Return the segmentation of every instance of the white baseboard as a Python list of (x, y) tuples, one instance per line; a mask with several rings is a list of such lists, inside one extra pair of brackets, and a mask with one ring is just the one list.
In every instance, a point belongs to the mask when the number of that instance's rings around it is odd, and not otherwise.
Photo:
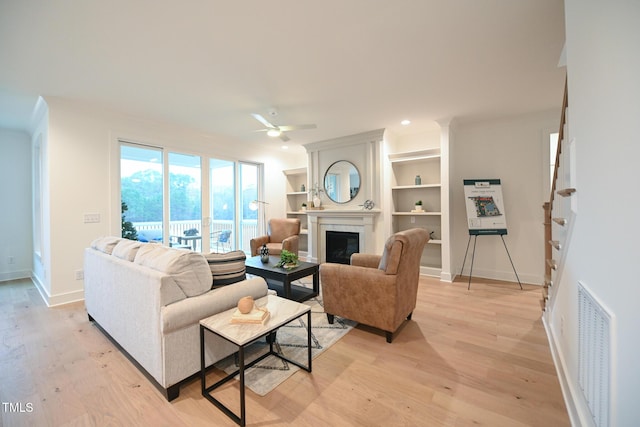
[(592, 425), (585, 423), (580, 415), (574, 390), (567, 376), (567, 372), (563, 357), (558, 348), (553, 330), (547, 322), (546, 315), (548, 313), (543, 313), (542, 320), (547, 336), (551, 353), (554, 363), (570, 421), (572, 426), (583, 426)]
[(31, 277), (31, 271), (27, 270), (22, 270), (24, 271), (16, 271), (12, 272), (0, 273), (0, 282), (7, 281), (11, 280), (26, 279)]
[[(477, 269), (474, 268), (472, 272), (472, 277), (513, 282), (517, 282), (516, 274), (512, 271), (514, 270), (506, 271)], [(543, 285), (543, 277), (539, 275), (517, 273), (521, 283), (526, 284)], [(468, 265), (464, 273), (468, 276), (469, 272)]]
[(36, 276), (31, 276), (32, 279), (36, 287), (39, 292), (45, 303), (48, 307), (52, 307), (66, 304), (70, 303), (84, 300), (84, 290), (79, 290), (61, 294), (50, 295)]

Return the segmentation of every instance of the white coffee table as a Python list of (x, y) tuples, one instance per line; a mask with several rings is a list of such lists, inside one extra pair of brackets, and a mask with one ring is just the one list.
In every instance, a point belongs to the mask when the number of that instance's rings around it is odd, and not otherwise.
[[(273, 295), (268, 295), (255, 301), (257, 307), (266, 306), (270, 313), (270, 317), (265, 324), (245, 324), (231, 323), (231, 318), (236, 308), (211, 316), (200, 321), (200, 345), (201, 379), (202, 394), (228, 416), (241, 426), (246, 426), (245, 405), (245, 391), (244, 376), (245, 370), (271, 355), (275, 356), (310, 372), (312, 368), (311, 335), (311, 310), (309, 306)], [(258, 339), (271, 334), (282, 326), (306, 314), (307, 314), (307, 338), (308, 356), (307, 367), (274, 351), (273, 346), (273, 340), (269, 340), (269, 351), (252, 362), (245, 364), (244, 351), (247, 346)], [(206, 375), (204, 351), (204, 339), (205, 329), (238, 346), (239, 369), (210, 386), (206, 387)], [(211, 395), (211, 392), (239, 374), (240, 383), (240, 417)]]

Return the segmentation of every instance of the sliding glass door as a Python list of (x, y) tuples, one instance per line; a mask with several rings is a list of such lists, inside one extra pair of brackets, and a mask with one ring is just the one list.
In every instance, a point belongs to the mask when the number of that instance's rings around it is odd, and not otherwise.
[(240, 188), (239, 195), (239, 200), (240, 212), (239, 219), (241, 226), (240, 240), (241, 244), (241, 248), (245, 253), (250, 254), (250, 240), (255, 237), (264, 233), (263, 226), (260, 226), (259, 218), (264, 218), (264, 203), (251, 203), (259, 200), (259, 184), (260, 180), (261, 166), (257, 164), (246, 163), (240, 162), (239, 167)]
[(202, 251), (202, 240), (203, 236), (201, 192), (202, 186), (201, 158), (197, 156), (170, 152), (168, 156), (169, 178), (169, 242), (171, 246), (191, 249), (195, 251)]
[(225, 252), (236, 249), (240, 249), (246, 253), (250, 253), (250, 239), (258, 235), (258, 224), (259, 212), (250, 208), (252, 202), (258, 199), (261, 170), (261, 165), (243, 162), (235, 162), (217, 159), (210, 159), (210, 199), (211, 233), (210, 247), (212, 252)]
[[(201, 156), (174, 152), (167, 153), (160, 148), (121, 142), (120, 151), (122, 222), (122, 236), (135, 240), (161, 242), (170, 246), (198, 251), (226, 252), (237, 249), (250, 253), (250, 239), (264, 233), (265, 203), (253, 203), (261, 198), (262, 168), (260, 164), (210, 158), (208, 166), (203, 167)], [(168, 225), (162, 220), (168, 217)]]
[(145, 242), (152, 241), (163, 242), (163, 150), (158, 148), (122, 143), (120, 149), (121, 213), (122, 217), (122, 237)]
[(235, 249), (236, 233), (236, 228), (235, 214), (236, 210), (235, 197), (235, 162), (226, 160), (210, 159), (210, 170), (209, 174), (210, 180), (210, 247), (211, 251), (220, 253), (230, 251)]

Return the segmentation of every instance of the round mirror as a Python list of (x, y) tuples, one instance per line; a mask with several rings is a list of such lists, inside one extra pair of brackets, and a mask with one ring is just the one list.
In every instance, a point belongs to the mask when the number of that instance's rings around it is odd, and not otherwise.
[(348, 161), (341, 160), (333, 163), (327, 170), (324, 177), (324, 187), (327, 195), (334, 203), (346, 203), (352, 200), (358, 194), (360, 187), (360, 175), (355, 165)]

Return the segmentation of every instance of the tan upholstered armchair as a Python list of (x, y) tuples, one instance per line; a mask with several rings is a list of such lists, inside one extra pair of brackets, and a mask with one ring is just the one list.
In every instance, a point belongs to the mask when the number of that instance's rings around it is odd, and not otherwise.
[(405, 319), (410, 321), (416, 302), (422, 251), (430, 236), (425, 229), (415, 228), (394, 234), (386, 241), (383, 256), (356, 253), (351, 256), (351, 265), (325, 263), (320, 266), (321, 283), (324, 307), (329, 323), (333, 323), (334, 315), (353, 320), (385, 331), (387, 343), (392, 343), (393, 335)]
[(279, 255), (283, 248), (298, 255), (299, 237), (301, 225), (300, 219), (286, 218), (274, 218), (269, 220), (269, 235), (257, 237), (250, 240), (251, 254), (253, 256), (259, 255), (261, 247), (265, 244), (269, 250), (269, 255)]

